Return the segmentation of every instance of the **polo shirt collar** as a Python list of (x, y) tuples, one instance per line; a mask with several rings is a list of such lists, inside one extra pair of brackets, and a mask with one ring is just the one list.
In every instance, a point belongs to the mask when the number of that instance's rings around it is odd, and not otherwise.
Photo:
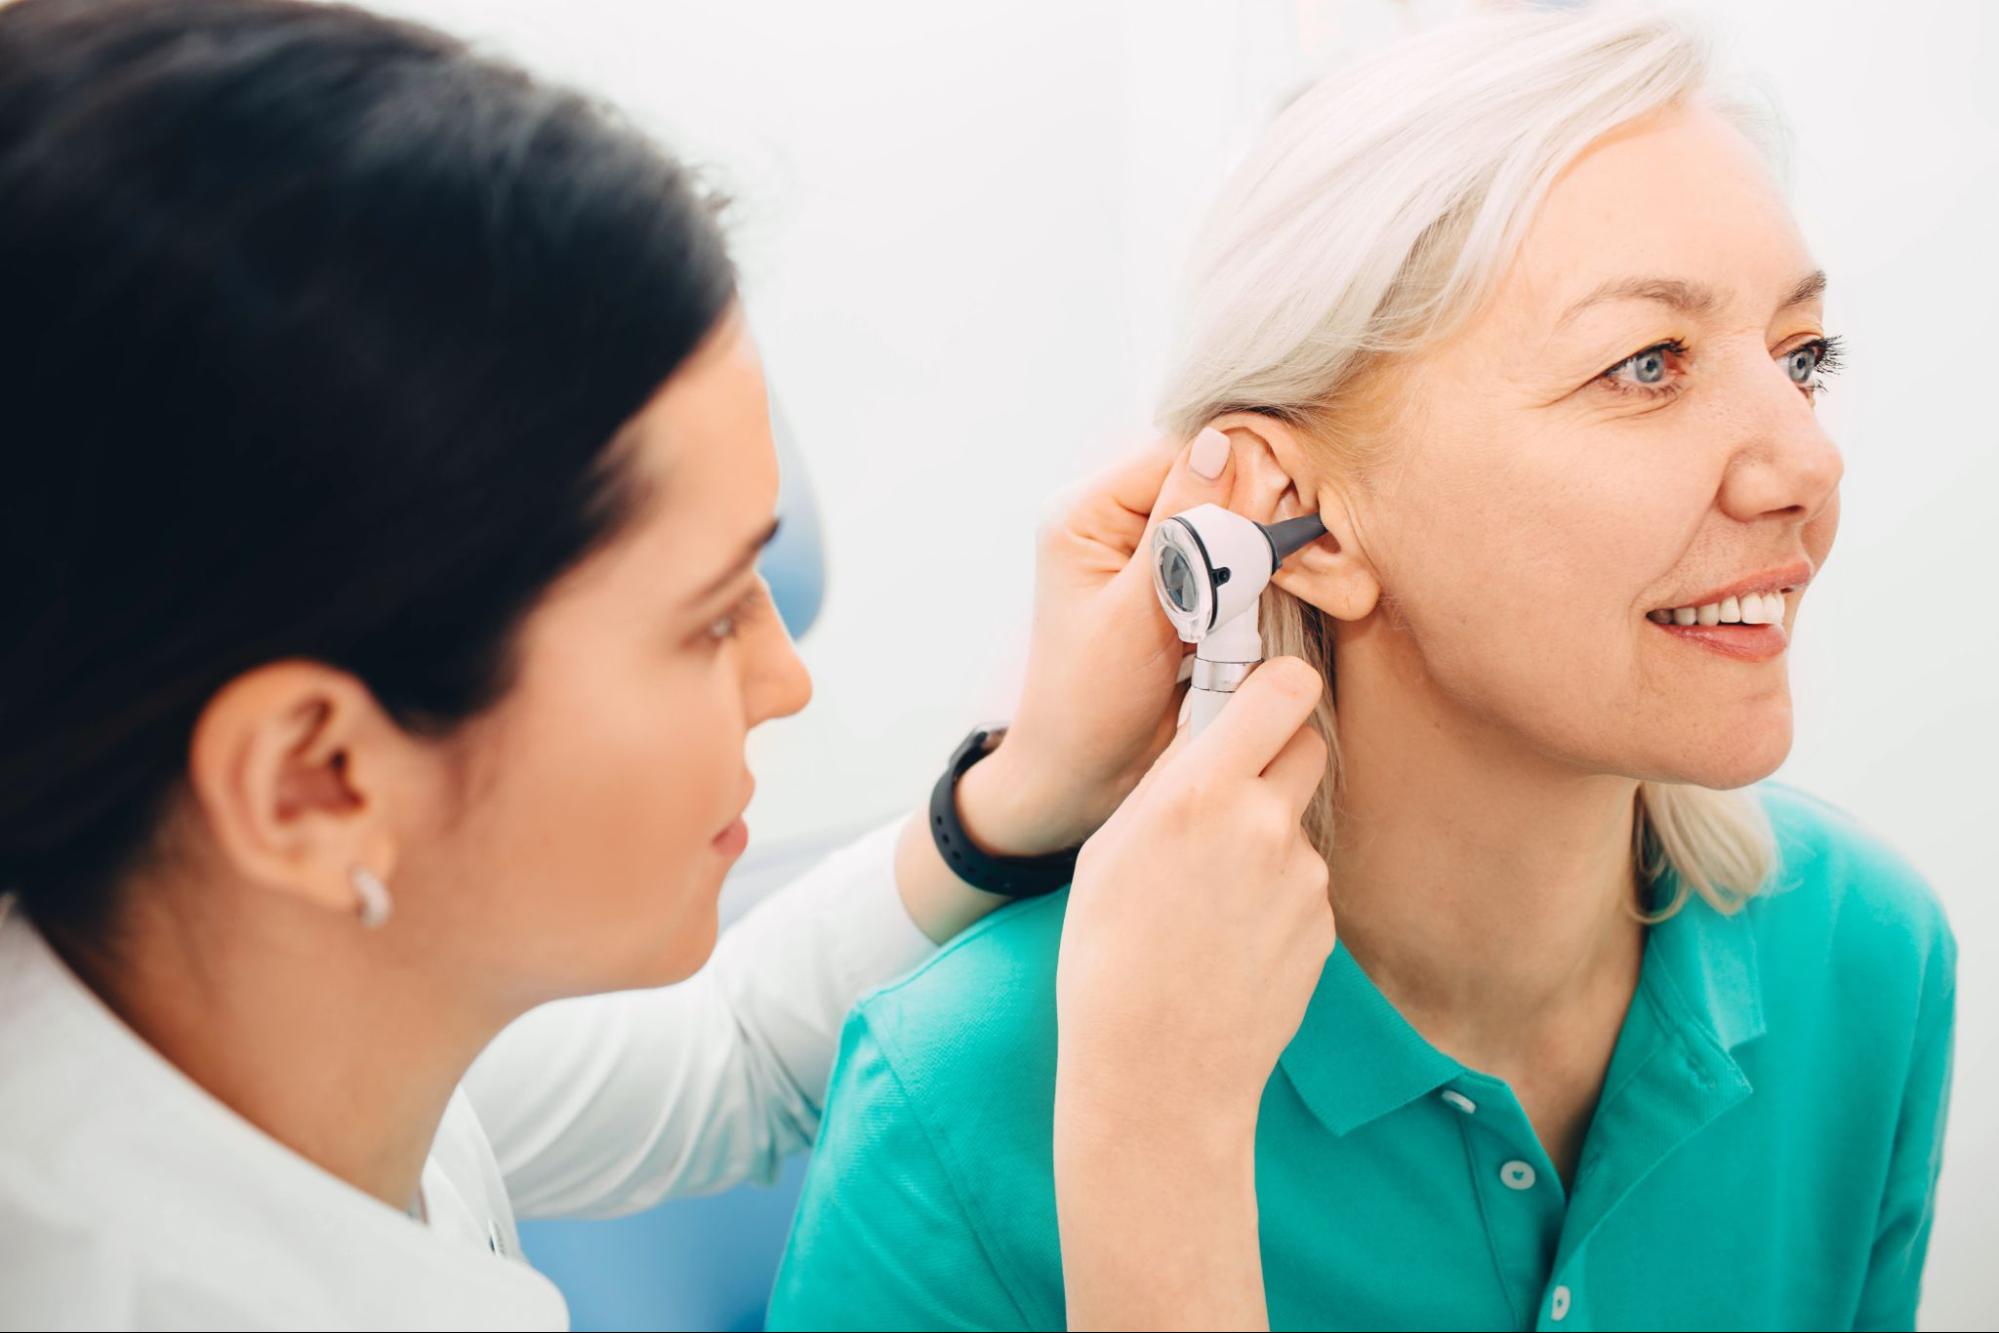
[[(1697, 894), (1690, 893), (1687, 901), (1675, 915), (1650, 929), (1644, 968), (1649, 973), (1656, 968), (1670, 978), (1684, 1005), (1684, 1017), (1714, 1038), (1722, 1049), (1729, 1051), (1764, 1034), (1766, 1029), (1757, 946), (1752, 922), (1755, 900), (1732, 915), (1724, 915)], [(1660, 876), (1653, 903), (1668, 904), (1677, 888), (1677, 877), (1670, 869)]]
[[(1280, 1057), (1280, 1067), (1316, 1117), (1337, 1136), (1343, 1136), (1473, 1071), (1432, 1045), (1402, 1016), (1342, 944), (1330, 956), (1296, 1035)], [(1640, 981), (1674, 997), (1675, 1019), (1705, 1032), (1718, 1054), (1762, 1035), (1765, 1028), (1756, 945), (1747, 909), (1726, 917), (1694, 894), (1675, 915), (1649, 928)], [(1657, 883), (1654, 903), (1669, 902), (1676, 887), (1670, 869)]]
[(1459, 1062), (1435, 1048), (1413, 1028), (1362, 969), (1342, 942), (1329, 958), (1296, 1035), (1280, 1057), (1280, 1065), (1311, 1110), (1335, 1135), (1342, 1136), (1436, 1089), (1465, 1071)]

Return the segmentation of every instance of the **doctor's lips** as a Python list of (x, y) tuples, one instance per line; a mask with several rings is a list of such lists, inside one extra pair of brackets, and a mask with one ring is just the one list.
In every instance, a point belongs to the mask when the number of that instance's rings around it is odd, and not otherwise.
[(746, 792), (739, 807), (737, 817), (711, 839), (711, 845), (726, 857), (733, 858), (740, 855), (746, 848), (748, 839), (748, 830), (743, 816), (754, 794), (755, 784), (753, 779), (748, 779)]

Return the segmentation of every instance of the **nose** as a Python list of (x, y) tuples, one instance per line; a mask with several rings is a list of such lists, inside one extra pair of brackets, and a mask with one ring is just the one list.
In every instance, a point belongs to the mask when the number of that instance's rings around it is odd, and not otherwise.
[(810, 702), (813, 687), (810, 674), (778, 616), (773, 613), (761, 618), (749, 660), (744, 689), (748, 725), (752, 727), (769, 720), (797, 714)]
[(1840, 451), (1820, 423), (1813, 404), (1780, 363), (1764, 358), (1736, 389), (1741, 417), (1740, 436), (1722, 486), (1722, 509), (1744, 523), (1774, 518), (1801, 526), (1818, 518), (1835, 502), (1844, 467)]

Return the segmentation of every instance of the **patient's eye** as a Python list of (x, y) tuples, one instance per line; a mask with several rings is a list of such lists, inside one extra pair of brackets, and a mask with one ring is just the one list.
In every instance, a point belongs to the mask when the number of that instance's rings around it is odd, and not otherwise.
[(1842, 367), (1841, 340), (1837, 337), (1819, 337), (1799, 345), (1784, 353), (1781, 359), (1787, 375), (1810, 396), (1822, 391), (1826, 387), (1821, 376), (1835, 373)]
[(1632, 358), (1628, 363), (1633, 379), (1639, 384), (1651, 384), (1664, 381), (1667, 370), (1664, 348), (1651, 349)]
[(1678, 339), (1670, 339), (1653, 345), (1633, 354), (1602, 372), (1598, 377), (1598, 381), (1619, 392), (1661, 396), (1675, 392), (1680, 386), (1673, 376), (1687, 353), (1687, 347)]

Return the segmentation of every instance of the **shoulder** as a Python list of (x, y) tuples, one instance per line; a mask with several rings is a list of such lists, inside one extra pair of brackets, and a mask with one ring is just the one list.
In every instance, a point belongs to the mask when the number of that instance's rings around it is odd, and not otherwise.
[(0, 1250), (0, 1292), (7, 1326), (25, 1328), (246, 1327), (305, 1316), (299, 1309), (254, 1308), (227, 1284), (206, 1281), (213, 1271), (183, 1262), (185, 1243), (172, 1239), (173, 1227), (163, 1218), (158, 1233), (167, 1243), (144, 1244), (107, 1201), (87, 1190), (63, 1192), (73, 1182), (56, 1179), (26, 1162), (0, 1157), (0, 1234), (7, 1238)]
[[(1051, 1092), (1055, 1035), (1054, 977), (1068, 895), (1067, 890), (1006, 907), (959, 936), (916, 970), (862, 999), (855, 1013), (911, 1098), (952, 1097), (963, 1082), (985, 1080), (997, 1063), (1021, 1075), (1045, 1066)], [(1022, 1090), (1034, 1080), (1014, 1079), (1008, 1085)]]
[(1776, 838), (1779, 862), (1763, 896), (1787, 912), (1822, 917), (1848, 947), (1955, 961), (1955, 940), (1945, 913), (1930, 884), (1903, 853), (1839, 806), (1787, 784), (1767, 782), (1756, 788)]
[(1776, 963), (1783, 983), (1838, 998), (1844, 1008), (1884, 1004), (1891, 1013), (1902, 1008), (1899, 1000), (1921, 1010), (1924, 1022), (1948, 1010), (1954, 987), (1957, 946), (1946, 913), (1929, 883), (1904, 854), (1838, 806), (1787, 784), (1766, 781), (1756, 789), (1774, 833), (1779, 860), (1768, 883), (1744, 910), (1754, 924), (1766, 971)]
[(822, 1125), (773, 1295), (769, 1323), (772, 1328), (907, 1327), (1060, 1327), (1062, 1308), (1051, 1170), (1056, 1033), (1053, 981), (1067, 899), (1065, 893), (1006, 907), (949, 944), (917, 970), (863, 998), (845, 1026)]

